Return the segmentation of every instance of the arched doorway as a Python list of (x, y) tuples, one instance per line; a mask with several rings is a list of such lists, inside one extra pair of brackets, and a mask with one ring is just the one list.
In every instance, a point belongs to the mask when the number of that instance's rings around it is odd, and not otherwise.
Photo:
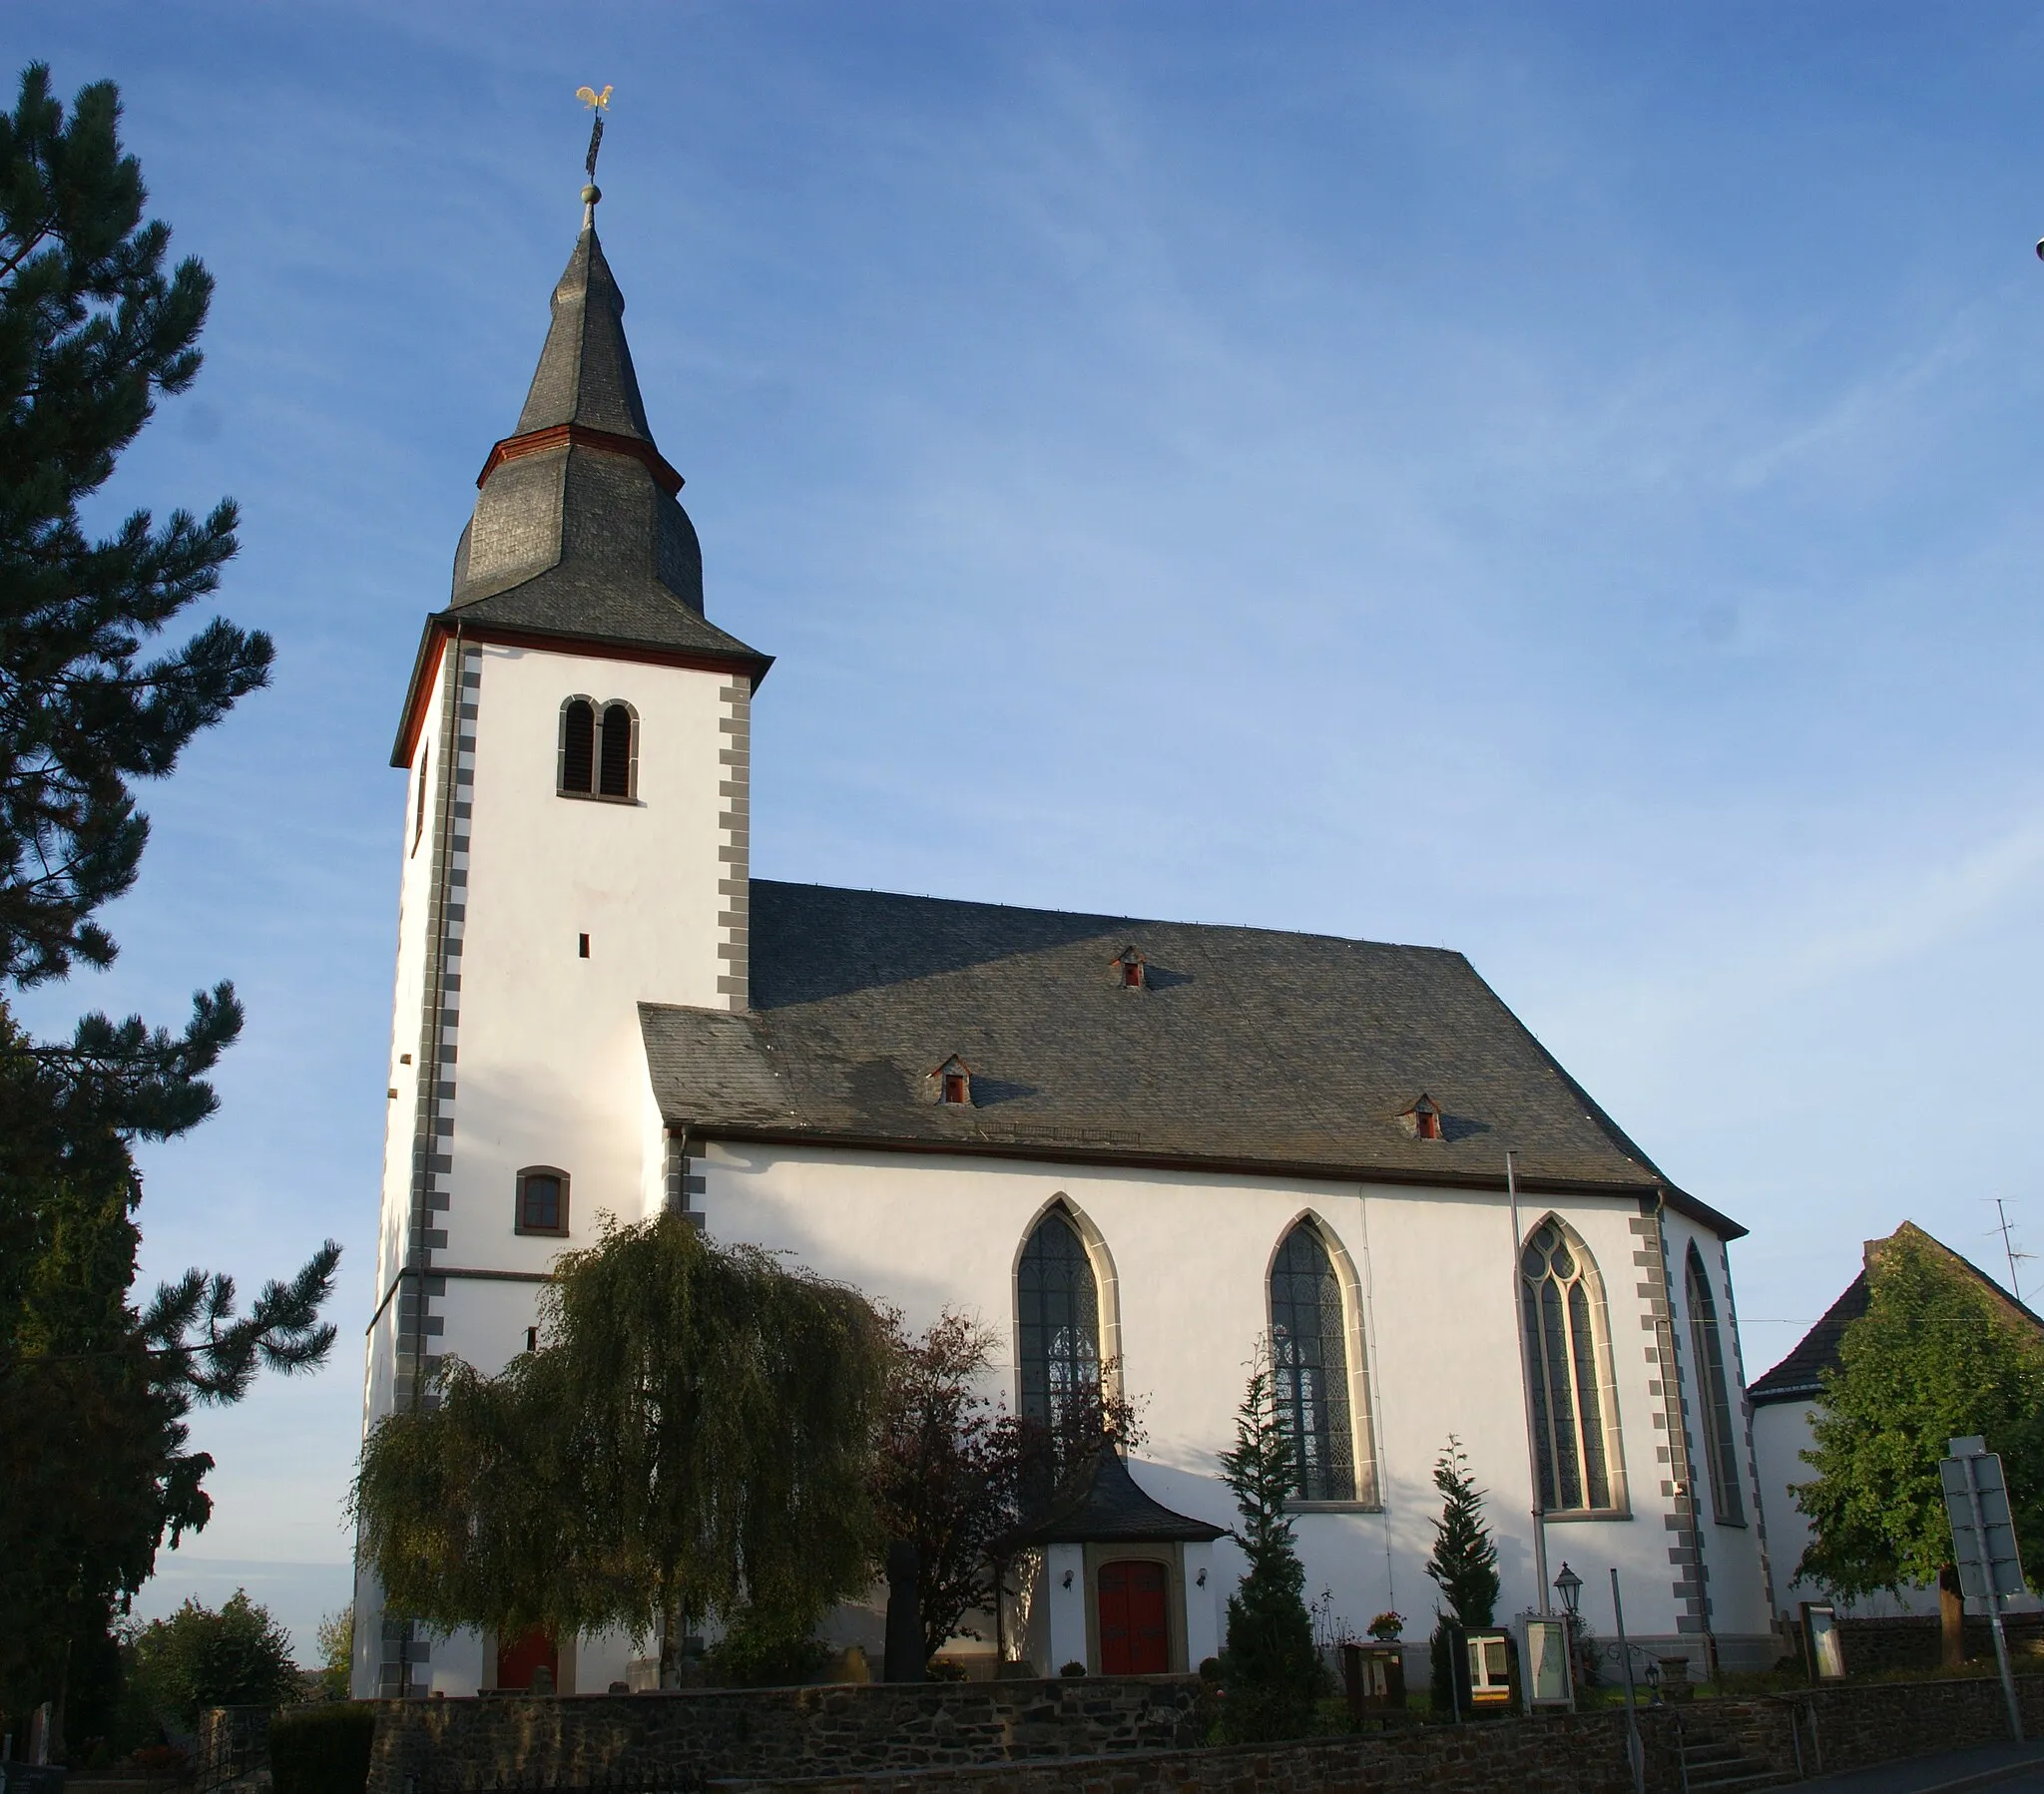
[(1170, 1665), (1167, 1566), (1156, 1561), (1118, 1561), (1102, 1565), (1098, 1572), (1098, 1637), (1102, 1674), (1154, 1674), (1168, 1672)]

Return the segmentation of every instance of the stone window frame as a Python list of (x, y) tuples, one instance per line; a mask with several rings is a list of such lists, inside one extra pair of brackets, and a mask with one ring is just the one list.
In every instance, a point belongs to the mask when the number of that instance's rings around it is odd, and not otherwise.
[(1373, 1513), (1382, 1511), (1381, 1487), (1378, 1471), (1362, 1283), (1353, 1260), (1332, 1224), (1313, 1207), (1302, 1208), (1279, 1230), (1265, 1268), (1263, 1283), (1267, 1342), (1276, 1328), (1271, 1308), (1272, 1281), (1279, 1253), (1296, 1228), (1309, 1226), (1327, 1254), (1333, 1268), (1343, 1307), (1344, 1363), (1355, 1493), (1352, 1499), (1326, 1501), (1295, 1499), (1286, 1502), (1288, 1512)]
[(1074, 1230), (1087, 1254), (1095, 1285), (1101, 1395), (1106, 1402), (1123, 1400), (1122, 1349), (1122, 1323), (1119, 1301), (1119, 1280), (1113, 1256), (1100, 1229), (1066, 1191), (1059, 1190), (1032, 1212), (1022, 1230), (1011, 1263), (1012, 1356), (1016, 1414), (1023, 1412), (1022, 1311), (1020, 1282), (1023, 1257), (1045, 1217), (1056, 1210)]
[[(1552, 1227), (1561, 1235), (1581, 1269), (1580, 1282), (1585, 1291), (1592, 1336), (1592, 1356), (1609, 1502), (1602, 1506), (1542, 1507), (1540, 1516), (1545, 1523), (1630, 1520), (1629, 1487), (1623, 1451), (1623, 1433), (1605, 1283), (1598, 1260), (1579, 1230), (1552, 1209), (1535, 1219), (1519, 1240), (1514, 1323), (1523, 1339), (1526, 1317), (1526, 1295), (1530, 1285), (1523, 1268), (1524, 1254), (1542, 1227)], [(1527, 1372), (1538, 1375), (1537, 1355), (1528, 1354)], [(1579, 1394), (1580, 1386), (1572, 1375), (1571, 1388)], [(1535, 1488), (1536, 1502), (1543, 1493)]]
[(1744, 1529), (1748, 1524), (1737, 1456), (1737, 1434), (1733, 1423), (1731, 1389), (1724, 1346), (1724, 1330), (1705, 1260), (1694, 1238), (1689, 1240), (1685, 1255), (1684, 1298), (1694, 1365), (1714, 1522), (1723, 1526)]
[[(556, 1165), (532, 1164), (519, 1168), (514, 1177), (514, 1233), (523, 1236), (564, 1238), (570, 1235), (570, 1173)], [(528, 1178), (536, 1176), (552, 1177), (559, 1182), (558, 1223), (553, 1227), (527, 1225), (526, 1185)]]
[[(573, 800), (638, 805), (637, 784), (640, 755), (640, 716), (634, 704), (621, 697), (599, 700), (586, 692), (572, 692), (561, 701), (557, 733), (556, 795)], [(625, 711), (629, 728), (623, 791), (605, 790), (604, 737), (609, 717), (617, 710)], [(569, 785), (569, 730), (571, 709), (579, 704), (588, 706), (590, 715), (589, 784), (586, 789)]]

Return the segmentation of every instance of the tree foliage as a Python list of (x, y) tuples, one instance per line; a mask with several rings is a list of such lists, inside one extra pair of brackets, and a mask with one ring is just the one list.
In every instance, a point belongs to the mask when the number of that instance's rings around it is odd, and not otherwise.
[(966, 1316), (948, 1309), (920, 1335), (910, 1335), (892, 1315), (890, 1367), (880, 1415), (874, 1501), (882, 1539), (911, 1541), (918, 1547), (918, 1597), (926, 1654), (933, 1654), (995, 1597), (989, 1545), (1016, 1518), (1016, 1430), (1004, 1408), (983, 1393), (996, 1341), (991, 1333)]
[(1235, 1447), (1219, 1456), (1224, 1480), (1235, 1495), (1243, 1524), (1233, 1535), (1249, 1560), (1247, 1571), (1228, 1603), (1226, 1639), (1222, 1656), (1223, 1730), (1232, 1741), (1263, 1741), (1301, 1736), (1311, 1729), (1314, 1703), (1325, 1681), (1303, 1595), (1304, 1574), (1285, 1505), (1296, 1478), (1295, 1446), (1277, 1403), (1273, 1373), (1262, 1356), (1253, 1367), (1237, 1420)]
[(225, 500), (203, 521), (179, 510), (161, 526), (139, 509), (108, 536), (93, 538), (79, 521), (79, 504), (103, 487), (163, 395), (183, 392), (197, 375), (212, 278), (192, 257), (166, 272), (169, 226), (142, 217), (148, 199), (137, 160), (120, 152), (118, 90), (108, 81), (82, 88), (67, 120), (41, 64), (25, 70), (14, 114), (0, 117), (0, 975), (23, 985), (63, 974), (75, 959), (104, 967), (117, 949), (93, 914), (133, 884), (149, 829), (129, 789), (131, 779), (168, 775), (188, 741), (265, 679), (273, 651), (267, 638), (215, 620), (176, 650), (142, 662), (142, 645), (217, 584), (236, 547), (236, 508)]
[(315, 1643), (318, 1654), (318, 1666), (310, 1678), (318, 1699), (325, 1701), (344, 1701), (348, 1697), (355, 1631), (352, 1602), (322, 1617), (315, 1629)]
[(1500, 1588), (1495, 1545), (1483, 1518), (1483, 1492), (1477, 1489), (1460, 1441), (1451, 1434), (1434, 1468), (1433, 1481), (1443, 1500), (1433, 1549), (1423, 1568), (1447, 1601), (1447, 1612), (1439, 1613), (1430, 1640), (1431, 1698), (1437, 1710), (1468, 1710), (1469, 1668), (1461, 1634), (1468, 1629), (1491, 1625)]
[(1001, 1536), (1054, 1497), (1067, 1474), (1091, 1466), (1102, 1440), (1112, 1440), (1124, 1453), (1141, 1443), (1144, 1429), (1135, 1403), (1112, 1388), (1112, 1376), (1064, 1397), (1046, 1422), (1018, 1417), (984, 1389), (997, 1338), (969, 1317), (948, 1309), (922, 1334), (912, 1335), (890, 1314), (891, 1352), (879, 1429), (874, 1498), (882, 1539), (913, 1542), (918, 1549), (917, 1598), (927, 1656), (955, 1636), (979, 1637), (969, 1617), (992, 1608), (1001, 1568), (991, 1555)]
[(493, 1626), (509, 1634), (537, 1624), (561, 1633), (617, 1626), (676, 1645), (681, 1631), (709, 1615), (749, 1611), (793, 1629), (810, 1626), (832, 1602), (867, 1585), (878, 1537), (872, 1503), (873, 1445), (889, 1351), (882, 1321), (855, 1292), (786, 1268), (757, 1248), (710, 1243), (679, 1213), (609, 1230), (597, 1247), (562, 1256), (544, 1303), (541, 1344), (492, 1378), (450, 1359), (431, 1405), (381, 1418), (365, 1442), (353, 1498), (363, 1548), (393, 1608), (438, 1627)]
[(189, 1598), (168, 1618), (151, 1621), (135, 1634), (135, 1678), (140, 1692), (156, 1715), (190, 1731), (203, 1708), (230, 1705), (274, 1705), (295, 1697), (299, 1679), (287, 1635), (267, 1611), (239, 1588), (217, 1611)]
[(141, 1183), (131, 1148), (184, 1133), (217, 1107), (207, 1076), (243, 1024), (231, 986), (200, 994), (182, 1031), (87, 1015), (64, 1043), (31, 1040), (8, 1009), (7, 993), (113, 961), (117, 947), (96, 912), (133, 885), (149, 831), (132, 786), (171, 773), (187, 743), (267, 678), (269, 641), (216, 619), (161, 653), (150, 645), (196, 601), (212, 592), (236, 547), (232, 503), (201, 519), (134, 512), (105, 536), (88, 532), (80, 515), (165, 395), (183, 391), (195, 378), (212, 281), (194, 259), (168, 268), (169, 228), (142, 216), (148, 200), (138, 165), (119, 145), (119, 96), (110, 82), (86, 86), (66, 115), (41, 64), (29, 67), (0, 126), (0, 1707), (16, 1711), (62, 1694), (75, 1650), (104, 1658), (109, 1619), (150, 1573), (159, 1544), (206, 1523), (208, 1457), (185, 1449), (192, 1405), (238, 1399), (258, 1367), (298, 1370), (323, 1359), (333, 1334), (317, 1320), (338, 1253), (331, 1243), (288, 1284), (270, 1286), (243, 1317), (231, 1282), (193, 1271), (145, 1305), (132, 1302)]
[(1464, 1450), (1452, 1434), (1436, 1463), (1432, 1479), (1443, 1500), (1434, 1546), (1423, 1568), (1440, 1588), (1454, 1620), (1465, 1628), (1490, 1626), (1500, 1589), (1496, 1548), (1483, 1517), (1483, 1492), (1477, 1489)]
[(2044, 1565), (2044, 1342), (2034, 1324), (1983, 1277), (1914, 1226), (1906, 1224), (1867, 1255), (1868, 1305), (1842, 1332), (1837, 1370), (1827, 1373), (1811, 1451), (1802, 1454), (1816, 1476), (1790, 1491), (1813, 1531), (1796, 1572), (1846, 1596), (1935, 1580), (1953, 1555), (1937, 1467), (1952, 1437), (1979, 1435), (2004, 1459), (2017, 1534), (2026, 1569)]

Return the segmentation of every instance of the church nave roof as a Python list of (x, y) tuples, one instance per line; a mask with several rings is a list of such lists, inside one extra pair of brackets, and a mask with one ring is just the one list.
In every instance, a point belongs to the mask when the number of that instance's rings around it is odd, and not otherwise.
[[(1498, 1187), (1508, 1147), (1528, 1188), (1667, 1197), (1729, 1238), (1745, 1230), (1678, 1189), (1575, 1083), (1457, 952), (1301, 934), (1039, 910), (755, 880), (751, 884), (750, 1013), (640, 1005), (652, 1085), (669, 1125), (707, 1134), (1095, 1161), (1186, 1164), (1249, 1171)], [(935, 1073), (954, 1057), (970, 1068), (969, 1103), (944, 1102)], [(1133, 944), (1145, 958), (1141, 986), (1123, 982), (1124, 950)], [(1422, 1092), (1439, 1113), (1436, 1136), (1413, 1121)]]

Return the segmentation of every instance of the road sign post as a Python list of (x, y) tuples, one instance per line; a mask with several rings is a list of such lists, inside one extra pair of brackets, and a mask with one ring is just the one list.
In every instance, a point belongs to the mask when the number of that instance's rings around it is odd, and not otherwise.
[(1999, 1455), (1987, 1452), (1983, 1438), (1970, 1436), (1949, 1440), (1949, 1456), (1940, 1461), (1939, 1469), (1963, 1596), (1985, 1600), (2013, 1737), (2021, 1742), (2024, 1732), (2009, 1659), (2001, 1610), (2002, 1599), (2025, 1588), (2002, 1463)]

